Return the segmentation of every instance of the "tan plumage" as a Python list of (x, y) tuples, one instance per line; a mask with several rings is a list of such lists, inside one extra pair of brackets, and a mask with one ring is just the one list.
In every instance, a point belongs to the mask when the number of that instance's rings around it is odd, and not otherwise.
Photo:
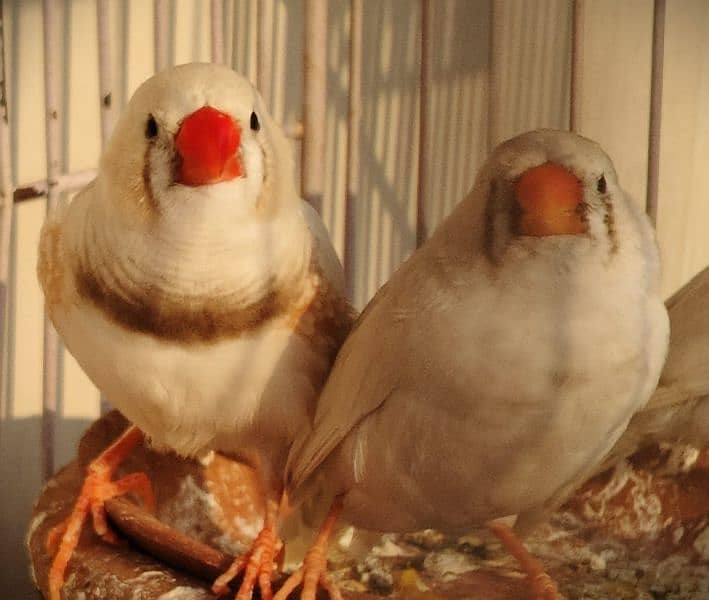
[[(353, 313), (345, 298), (342, 268), (317, 213), (297, 195), (291, 145), (268, 114), (257, 92), (246, 80), (225, 67), (207, 64), (182, 65), (153, 76), (137, 90), (121, 117), (103, 155), (96, 180), (50, 216), (42, 232), (38, 270), (50, 317), (67, 347), (97, 386), (120, 411), (144, 432), (154, 447), (196, 457), (215, 449), (252, 463), (258, 470), (270, 505), (278, 505), (288, 449), (298, 430), (305, 427), (336, 352), (349, 329)], [(237, 141), (235, 153), (219, 157), (226, 138)], [(201, 137), (195, 142), (180, 136), (185, 122)], [(191, 161), (189, 174), (182, 174), (187, 160)], [(215, 118), (224, 129), (213, 130)], [(228, 173), (216, 160), (230, 165)], [(184, 153), (194, 147), (194, 156)]]
[[(429, 527), (459, 533), (494, 518), (517, 514), (517, 530), (525, 532), (555, 508), (600, 462), (656, 386), (667, 345), (667, 315), (659, 294), (659, 254), (649, 221), (620, 188), (611, 161), (595, 143), (570, 133), (542, 130), (515, 137), (498, 147), (483, 167), (471, 193), (392, 277), (365, 309), (342, 348), (318, 402), (313, 428), (298, 435), (289, 457), (286, 479), (292, 499), (322, 498), (321, 507), (338, 496), (343, 518), (358, 527), (386, 531), (410, 531)], [(563, 203), (555, 196), (561, 183)], [(520, 191), (519, 180), (532, 181)]]
[(673, 295), (666, 303), (670, 321), (670, 338), (668, 354), (657, 388), (646, 405), (633, 416), (626, 430), (598, 470), (604, 470), (646, 445), (663, 442), (674, 443), (678, 442), (687, 443), (702, 448), (709, 444), (709, 268), (706, 268)]

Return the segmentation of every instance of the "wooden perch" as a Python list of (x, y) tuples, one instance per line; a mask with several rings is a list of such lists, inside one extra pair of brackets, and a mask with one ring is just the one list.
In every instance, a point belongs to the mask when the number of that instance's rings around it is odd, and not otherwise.
[[(230, 567), (235, 557), (220, 551), (207, 544), (198, 541), (163, 523), (143, 508), (123, 497), (107, 500), (105, 507), (111, 522), (120, 533), (138, 548), (169, 566), (183, 571), (210, 583)], [(285, 580), (285, 575), (274, 574), (273, 584), (277, 590)], [(237, 588), (243, 578), (241, 573), (231, 583), (231, 587)]]
[(172, 567), (180, 569), (207, 581), (212, 581), (230, 567), (234, 557), (196, 540), (164, 524), (141, 507), (123, 497), (109, 499), (105, 504), (106, 510), (111, 521), (116, 528), (120, 532), (137, 547)]

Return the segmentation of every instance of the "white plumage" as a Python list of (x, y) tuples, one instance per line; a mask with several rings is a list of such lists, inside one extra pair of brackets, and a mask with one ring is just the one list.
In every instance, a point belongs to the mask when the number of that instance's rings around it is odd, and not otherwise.
[(681, 442), (703, 447), (709, 442), (709, 267), (698, 274), (670, 298), (666, 304), (669, 315), (671, 332), (668, 354), (657, 388), (646, 405), (633, 416), (626, 430), (600, 468), (604, 469), (621, 459), (626, 458), (643, 446), (661, 442)]
[(111, 402), (146, 434), (155, 447), (194, 457), (215, 449), (249, 461), (257, 468), (270, 502), (278, 505), (288, 449), (297, 431), (306, 426), (333, 358), (350, 325), (352, 313), (343, 295), (343, 271), (318, 216), (296, 193), (292, 151), (285, 136), (268, 115), (256, 90), (243, 78), (221, 65), (195, 64), (177, 67), (154, 76), (138, 89), (122, 115), (100, 163), (97, 179), (49, 219), (42, 232), (38, 271), (52, 320), (70, 352)]
[[(517, 136), (498, 147), (482, 169), (470, 194), (396, 273), (367, 306), (341, 350), (318, 403), (313, 429), (298, 436), (288, 459), (287, 480), (292, 499), (341, 497), (343, 519), (359, 527), (385, 531), (410, 531), (430, 527), (457, 533), (497, 517), (518, 514), (517, 529), (525, 531), (558, 505), (594, 469), (621, 435), (633, 413), (644, 405), (655, 387), (667, 351), (668, 317), (660, 297), (658, 251), (651, 225), (619, 186), (612, 163), (596, 143), (570, 133), (544, 130)], [(514, 191), (524, 173), (550, 163), (581, 189), (579, 206), (562, 218), (578, 219), (586, 232), (574, 235), (519, 235), (525, 216)]]

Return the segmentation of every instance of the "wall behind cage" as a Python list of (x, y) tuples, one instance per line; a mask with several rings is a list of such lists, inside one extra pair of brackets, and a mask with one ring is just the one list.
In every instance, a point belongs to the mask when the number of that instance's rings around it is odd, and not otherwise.
[[(340, 255), (348, 248), (352, 299), (360, 308), (416, 245), (417, 228), (429, 233), (463, 196), (491, 145), (526, 129), (544, 127), (574, 128), (602, 143), (616, 163), (621, 183), (642, 207), (646, 205), (651, 132), (651, 91), (658, 88), (652, 77), (656, 4), (651, 0), (543, 0), (364, 0), (362, 19), (361, 88), (356, 179), (349, 182), (347, 146), (350, 75), (350, 0), (333, 0), (328, 3), (326, 146), (324, 217)], [(668, 295), (709, 261), (709, 239), (704, 232), (709, 221), (709, 110), (709, 4), (701, 0), (673, 0), (665, 4), (659, 134), (657, 227), (664, 265), (664, 290)], [(42, 337), (42, 300), (35, 274), (37, 242), (46, 204), (41, 198), (18, 203), (14, 219), (11, 282), (9, 399), (0, 424), (0, 481), (12, 483), (12, 493), (3, 493), (0, 514), (0, 581), (5, 589), (30, 590), (19, 548), (32, 502), (41, 485)], [(167, 63), (211, 60), (210, 4), (205, 0), (109, 0), (112, 105), (115, 116), (138, 84), (154, 72), (155, 9), (164, 11)], [(271, 76), (266, 85), (266, 100), (277, 120), (288, 126), (301, 121), (304, 0), (227, 0), (223, 5), (222, 54), (229, 65), (257, 80), (259, 17), (267, 20), (260, 33), (270, 39)], [(15, 184), (20, 185), (45, 178), (42, 5), (39, 0), (3, 0)], [(95, 167), (101, 144), (95, 1), (59, 2), (62, 47), (56, 59), (65, 85), (59, 99), (62, 116), (62, 171), (69, 172)], [(55, 444), (57, 466), (70, 459), (79, 433), (99, 412), (98, 394), (70, 356), (65, 354)], [(422, 39), (428, 50), (428, 72), (421, 72)], [(345, 210), (348, 187), (351, 213)]]

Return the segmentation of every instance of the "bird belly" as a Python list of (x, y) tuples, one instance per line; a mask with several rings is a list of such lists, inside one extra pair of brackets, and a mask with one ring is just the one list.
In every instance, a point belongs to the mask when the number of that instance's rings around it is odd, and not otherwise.
[[(603, 323), (599, 321), (571, 329), (581, 337), (569, 341), (574, 352), (566, 351), (557, 363), (542, 348), (554, 346), (547, 340), (534, 345), (535, 353), (518, 343), (506, 344), (500, 336), (472, 358), (460, 352), (464, 365), (432, 365), (431, 380), (392, 396), (354, 429), (339, 450), (341, 464), (330, 471), (337, 474), (346, 464), (356, 464), (345, 501), (346, 516), (354, 525), (376, 530), (405, 531), (430, 527), (453, 532), (464, 531), (487, 520), (532, 510), (557, 500), (558, 494), (600, 461), (625, 428), (633, 412), (647, 400), (659, 377), (667, 336), (666, 318), (659, 300), (632, 323)], [(454, 357), (456, 344), (448, 339), (449, 351), (430, 354)], [(613, 330), (613, 341), (604, 337)], [(438, 379), (432, 371), (445, 375)]]
[(315, 355), (305, 340), (284, 324), (265, 325), (255, 334), (247, 333), (211, 344), (179, 344), (129, 331), (107, 319), (93, 306), (82, 304), (53, 314), (53, 319), (69, 350), (94, 383), (125, 416), (143, 430), (157, 449), (169, 449), (186, 456), (196, 456), (214, 449), (250, 457), (252, 453), (245, 445), (274, 446), (284, 438), (290, 439), (305, 418), (320, 384), (328, 358)]

